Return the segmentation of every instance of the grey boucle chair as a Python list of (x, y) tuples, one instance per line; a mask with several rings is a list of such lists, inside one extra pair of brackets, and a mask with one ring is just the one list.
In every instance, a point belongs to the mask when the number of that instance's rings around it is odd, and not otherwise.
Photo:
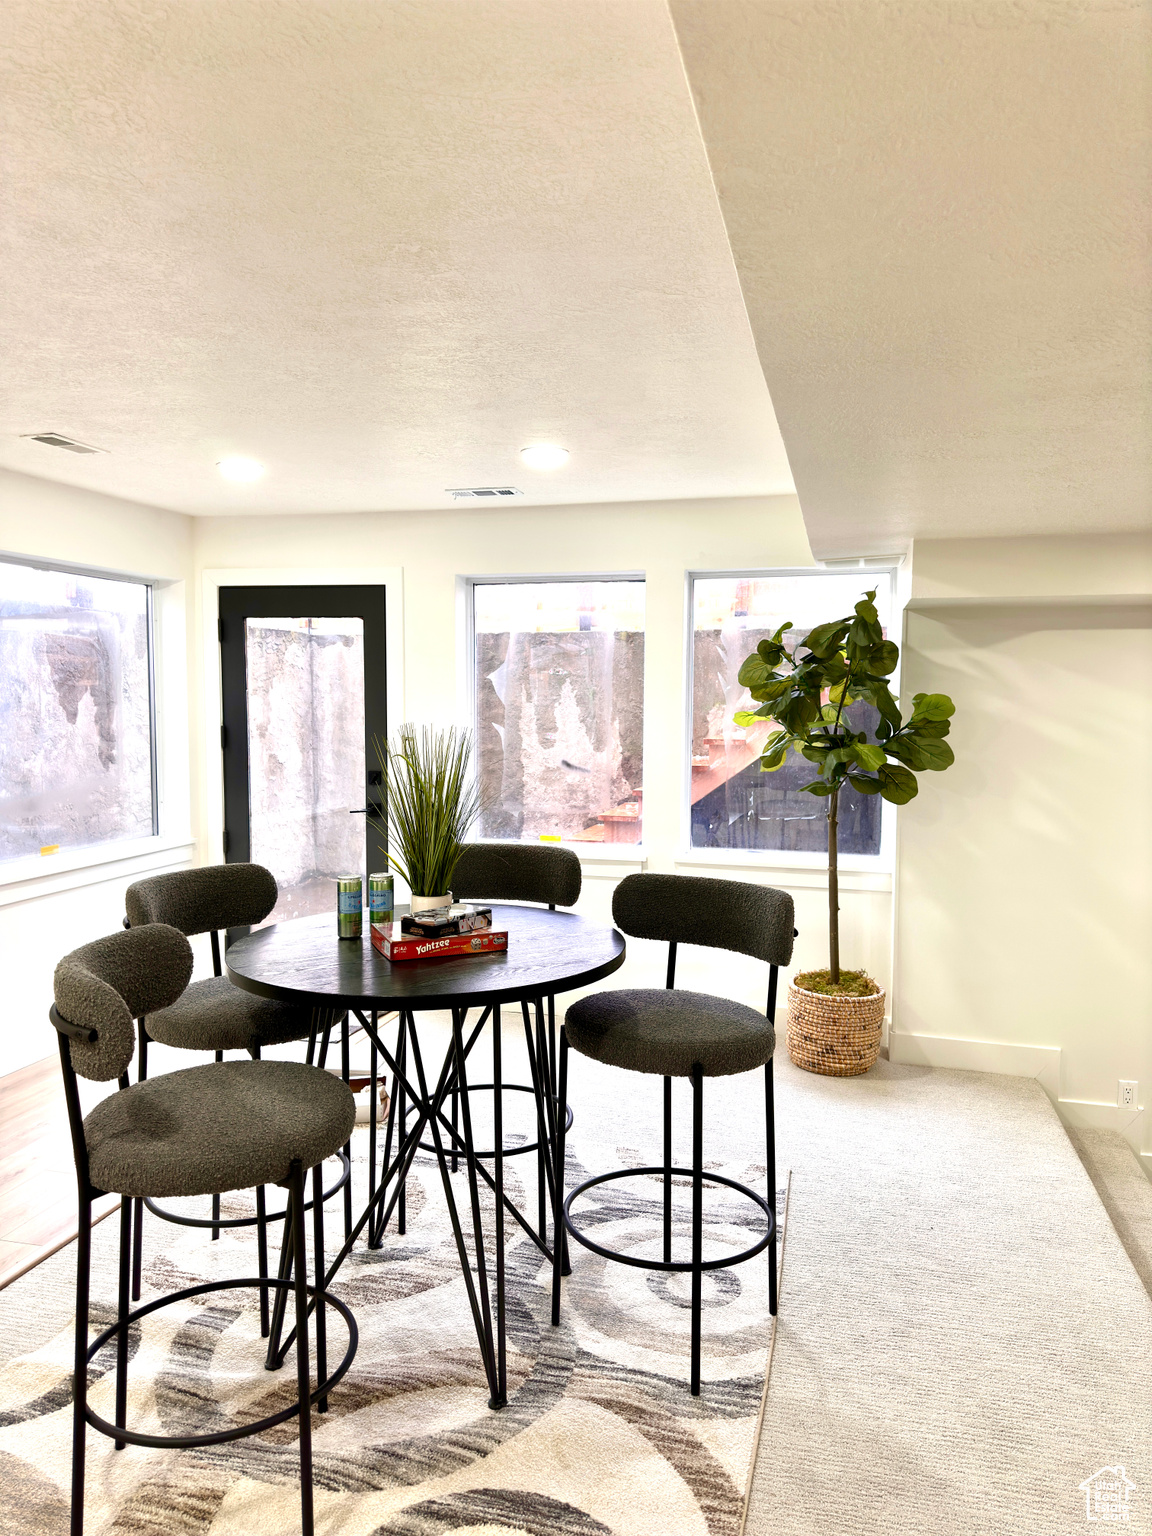
[(148, 924), (167, 924), (189, 937), (207, 932), (211, 935), (214, 977), (192, 983), (170, 1007), (149, 1013), (141, 1043), (146, 1076), (146, 1044), (149, 1039), (180, 1049), (217, 1052), (242, 1049), (258, 1057), (262, 1047), (310, 1038), (312, 1010), (254, 996), (236, 987), (222, 974), (218, 931), (260, 923), (273, 910), (279, 893), (270, 871), (257, 864), (237, 863), (182, 870), (145, 879), (130, 886), (125, 895), (126, 925), (133, 928)]
[[(352, 1364), (357, 1338), (355, 1321), (345, 1304), (323, 1290), (322, 1202), (315, 1201), (316, 1286), (308, 1286), (304, 1230), (304, 1176), (344, 1143), (355, 1119), (355, 1101), (346, 1084), (307, 1064), (251, 1061), (207, 1064), (129, 1085), (128, 1070), (135, 1047), (134, 1020), (166, 1009), (183, 993), (192, 972), (192, 952), (185, 936), (169, 925), (151, 924), (87, 944), (62, 959), (55, 972), (51, 1021), (56, 1026), (78, 1183), (77, 1296), (73, 1387), (72, 1536), (83, 1536), (86, 1425), (124, 1444), (172, 1449), (213, 1445), (261, 1432), (294, 1416), (299, 1416), (302, 1529), (312, 1536), (311, 1404), (325, 1408), (327, 1394)], [(276, 1288), (278, 1306), (290, 1290), (295, 1295), (298, 1397), (290, 1407), (257, 1422), (207, 1434), (163, 1437), (126, 1428), (129, 1326), (170, 1303), (227, 1289)], [(212, 1195), (265, 1183), (285, 1184), (289, 1190), (286, 1247), (279, 1275), (195, 1285), (130, 1311), (132, 1204), (140, 1198)], [(121, 1196), (120, 1270), (117, 1321), (89, 1343), (89, 1305), (92, 1201), (109, 1192)], [(88, 1363), (113, 1339), (117, 1352), (114, 1424), (98, 1416), (87, 1403)], [(327, 1376), (324, 1309), (332, 1305), (348, 1326), (349, 1347), (336, 1371)], [(80, 1107), (76, 1075), (99, 1081), (119, 1080), (120, 1091), (104, 1099), (84, 1118)], [(311, 1295), (316, 1309), (317, 1386), (311, 1389), (307, 1324)]]
[[(222, 972), (219, 931), (261, 923), (273, 909), (279, 896), (275, 878), (265, 867), (249, 862), (191, 868), (136, 881), (125, 893), (126, 928), (165, 923), (187, 936), (210, 933), (214, 976), (192, 983), (167, 1007), (154, 1010), (139, 1019), (138, 1080), (148, 1076), (148, 1044), (154, 1040), (172, 1048), (212, 1052), (220, 1063), (225, 1051), (241, 1050), (258, 1060), (263, 1047), (311, 1038), (313, 1022), (312, 1010), (255, 996), (234, 986)], [(139, 1299), (142, 1258), (143, 1201), (137, 1202), (134, 1215), (133, 1299)], [(263, 1184), (257, 1189), (257, 1215), (249, 1220), (258, 1227), (261, 1271), (267, 1268), (267, 1219)], [(212, 1238), (220, 1236), (219, 1198), (213, 1200)], [(267, 1294), (261, 1293), (262, 1327), (268, 1329)], [(163, 1219), (175, 1219), (151, 1200), (148, 1208)]]
[[(538, 843), (478, 842), (465, 845), (451, 882), (455, 899), (546, 904), (550, 910), (576, 905), (582, 889), (581, 861), (571, 848)], [(549, 995), (538, 1003), (534, 1024), (526, 1001), (521, 1004), (532, 1084), (505, 1083), (506, 1091), (534, 1094), (537, 1111), (537, 1140), (503, 1147), (505, 1156), (515, 1156), (536, 1151), (539, 1236), (546, 1242), (546, 1224), (551, 1201), (547, 1198), (553, 1174), (548, 1153), (554, 1134), (558, 1107), (555, 1014), (555, 998)], [(458, 1100), (453, 1092), (450, 1105), (455, 1131)], [(492, 1091), (492, 1084), (469, 1084), (469, 1090)], [(564, 1115), (569, 1129), (572, 1122), (571, 1109), (565, 1104)], [(497, 1009), (493, 1027), (499, 1027), (499, 1013)], [(492, 1151), (476, 1155), (492, 1157)]]
[[(566, 1097), (569, 1047), (604, 1064), (664, 1078), (664, 1143), (662, 1166), (621, 1169), (586, 1180), (567, 1196), (562, 1207), (565, 1230), (597, 1255), (641, 1268), (691, 1274), (691, 1392), (700, 1394), (702, 1273), (743, 1262), (769, 1248), (769, 1311), (777, 1311), (776, 1185), (773, 1083), (774, 1021), (778, 968), (790, 962), (795, 934), (793, 898), (783, 892), (743, 882), (659, 874), (635, 874), (622, 879), (613, 896), (613, 917), (619, 929), (631, 936), (669, 943), (666, 988), (615, 990), (585, 996), (567, 1010), (560, 1038), (559, 1097)], [(732, 1179), (703, 1171), (703, 1078), (743, 1073), (763, 1066), (765, 1078), (767, 1200)], [(663, 1259), (641, 1259), (598, 1244), (576, 1225), (570, 1208), (587, 1190), (613, 1180), (660, 1174), (663, 1182)], [(746, 954), (767, 962), (770, 968), (766, 1014), (722, 997), (674, 989), (677, 945), (691, 943)], [(726, 1187), (754, 1202), (765, 1218), (765, 1235), (741, 1253), (714, 1260), (702, 1259), (704, 1182)], [(690, 1078), (693, 1098), (693, 1167), (672, 1166), (672, 1077)], [(672, 1184), (675, 1176), (692, 1178), (691, 1259), (672, 1259)], [(562, 1266), (561, 1244), (554, 1245), (552, 1322), (558, 1324)], [(558, 1185), (564, 1190), (565, 1125), (557, 1127)]]
[(572, 849), (547, 844), (479, 843), (466, 844), (452, 879), (453, 896), (458, 900), (481, 899), (491, 901), (534, 902), (550, 906), (573, 906), (579, 899), (582, 881), (580, 860)]

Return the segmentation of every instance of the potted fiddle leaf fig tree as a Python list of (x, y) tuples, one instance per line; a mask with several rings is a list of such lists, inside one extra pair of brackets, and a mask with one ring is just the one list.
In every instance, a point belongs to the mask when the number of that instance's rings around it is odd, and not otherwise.
[[(856, 604), (854, 614), (819, 625), (788, 648), (784, 638), (793, 625), (785, 623), (743, 662), (738, 678), (760, 707), (736, 713), (735, 724), (746, 727), (772, 720), (778, 728), (765, 740), (759, 765), (764, 772), (780, 770), (791, 749), (813, 765), (814, 778), (801, 789), (827, 802), (829, 967), (796, 975), (789, 990), (788, 1049), (796, 1065), (827, 1075), (857, 1075), (870, 1069), (879, 1054), (885, 999), (884, 990), (862, 970), (842, 969), (840, 955), (837, 841), (839, 798), (846, 786), (902, 806), (918, 794), (917, 772), (946, 769), (955, 759), (946, 740), (955, 706), (946, 694), (916, 694), (906, 720), (887, 682), (899, 661), (898, 645), (883, 636), (872, 590)], [(870, 704), (878, 714), (872, 736), (849, 719), (850, 705)]]
[(471, 732), (454, 728), (417, 730), (411, 723), (401, 724), (392, 743), (374, 742), (387, 791), (387, 824), (373, 818), (372, 824), (379, 833), (387, 831), (385, 855), (390, 865), (410, 885), (412, 912), (452, 903), (451, 880), (463, 851), (465, 837), (485, 806), (483, 797), (470, 771), (472, 745)]

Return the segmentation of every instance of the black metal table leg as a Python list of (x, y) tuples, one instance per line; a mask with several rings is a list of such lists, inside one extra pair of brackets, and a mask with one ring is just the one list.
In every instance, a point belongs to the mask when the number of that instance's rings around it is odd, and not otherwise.
[(702, 1256), (702, 1170), (703, 1166), (702, 1143), (703, 1112), (702, 1095), (702, 1068), (698, 1062), (692, 1067), (693, 1121), (691, 1319), (691, 1395), (700, 1395), (701, 1358)]
[(493, 1157), (495, 1185), (496, 1340), (496, 1353), (499, 1407), (507, 1402), (505, 1260), (503, 1114), (501, 1009), (497, 1003), (492, 1012), (493, 1112), (494, 1126)]
[[(350, 1015), (346, 1011), (343, 1017), (341, 1035), (341, 1069), (343, 1081), (347, 1084), (350, 1076)], [(345, 1239), (349, 1238), (353, 1222), (353, 1205), (352, 1182), (350, 1177), (344, 1188), (344, 1217)], [(350, 1137), (344, 1147), (345, 1155), (351, 1164), (352, 1141)]]

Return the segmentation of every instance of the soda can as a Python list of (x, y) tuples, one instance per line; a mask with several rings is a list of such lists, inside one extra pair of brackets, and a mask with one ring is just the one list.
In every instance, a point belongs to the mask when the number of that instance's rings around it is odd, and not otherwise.
[(363, 878), (357, 875), (337, 877), (338, 893), (338, 934), (340, 939), (360, 939), (362, 935)]
[(368, 878), (369, 890), (369, 908), (370, 922), (381, 926), (390, 925), (394, 919), (394, 876), (389, 873), (370, 873)]

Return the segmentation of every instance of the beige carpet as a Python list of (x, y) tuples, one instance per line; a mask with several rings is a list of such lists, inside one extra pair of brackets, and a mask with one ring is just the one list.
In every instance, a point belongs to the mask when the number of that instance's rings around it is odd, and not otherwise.
[[(314, 1419), (317, 1530), (328, 1536), (435, 1536), (448, 1531), (522, 1536), (738, 1536), (770, 1341), (766, 1258), (705, 1280), (703, 1393), (694, 1400), (687, 1391), (689, 1313), (685, 1281), (607, 1263), (576, 1247), (559, 1331), (547, 1326), (550, 1278), (533, 1246), (509, 1223), (509, 1405), (492, 1413), (435, 1165), (425, 1159), (412, 1179), (407, 1237), (389, 1236), (383, 1254), (356, 1250), (335, 1287), (357, 1316), (362, 1342), (350, 1374), (332, 1395), (330, 1414)], [(281, 1536), (298, 1528), (296, 1428), (291, 1422), (265, 1435), (209, 1450), (174, 1453), (130, 1448), (117, 1454), (104, 1437), (89, 1434), (87, 1519), (91, 1536)], [(18, 1335), (24, 1350), (0, 1369), (0, 1530), (7, 1536), (56, 1536), (65, 1530), (70, 1426), (68, 1387), (73, 1254), (69, 1250), (0, 1294), (0, 1331)], [(147, 1319), (132, 1362), (129, 1422), (157, 1433), (195, 1433), (275, 1411), (294, 1393), (294, 1373), (263, 1373), (253, 1292), (179, 1304)], [(655, 1153), (659, 1084), (580, 1064), (573, 1075), (572, 1176), (650, 1161)], [(255, 1270), (252, 1237), (227, 1234), (217, 1245), (152, 1220), (147, 1225), (146, 1276), (148, 1294)], [(762, 1081), (754, 1075), (718, 1094), (705, 1156), (719, 1172), (763, 1186)], [(637, 1179), (599, 1191), (586, 1209), (601, 1241), (649, 1252), (659, 1231), (660, 1184)], [(110, 1316), (117, 1217), (97, 1229), (96, 1314)], [(707, 1243), (747, 1246), (755, 1225), (749, 1208), (726, 1200)], [(112, 1382), (105, 1360), (92, 1387), (93, 1406), (110, 1417)], [(677, 1188), (677, 1234), (685, 1242), (688, 1188)], [(336, 1356), (343, 1326), (331, 1319), (330, 1353)], [(526, 1159), (509, 1162), (510, 1193), (516, 1185)], [(687, 1131), (686, 1104), (678, 1093), (679, 1130)]]
[(1033, 1080), (881, 1064), (865, 1079), (823, 1080), (780, 1064), (780, 1151), (793, 1170), (782, 1310), (747, 1525), (748, 1536), (977, 1536), (1006, 1532), (1051, 1536), (1091, 1530), (1080, 1485), (1104, 1467), (1123, 1466), (1131, 1484), (1125, 1529), (1152, 1533), (1152, 1304), (1045, 1094)]
[[(748, 1519), (747, 1536), (1056, 1536), (1090, 1530), (1080, 1485), (1104, 1467), (1123, 1466), (1132, 1485), (1125, 1524), (1134, 1532), (1152, 1533), (1152, 1307), (1086, 1174), (1039, 1086), (1029, 1080), (881, 1065), (865, 1079), (835, 1080), (802, 1074), (779, 1060), (780, 1166), (792, 1168), (782, 1306)], [(582, 1398), (573, 1420), (566, 1397), (516, 1437), (521, 1443), (492, 1448), (459, 1476), (468, 1487), (496, 1490), (468, 1508), (452, 1491), (418, 1517), (422, 1525), (394, 1526), (383, 1508), (375, 1526), (346, 1521), (343, 1509), (380, 1492), (326, 1494), (328, 1513), (319, 1529), (559, 1533), (567, 1528), (554, 1508), (543, 1506), (517, 1525), (500, 1497), (520, 1476), (507, 1470), (526, 1445), (546, 1471), (558, 1499), (617, 1535), (640, 1529), (655, 1536), (710, 1529), (688, 1481), (614, 1408)], [(292, 1530), (292, 1445), (285, 1446), (284, 1486), (233, 1484), (205, 1525), (205, 1507), (192, 1500), (154, 1515), (138, 1503), (103, 1527), (117, 1536), (238, 1536), (241, 1530)], [(638, 1159), (656, 1145), (657, 1105), (636, 1079), (580, 1062), (571, 1091), (592, 1161)], [(65, 1441), (46, 1451), (39, 1429), (25, 1421), (0, 1429), (0, 1533), (22, 1536), (60, 1530), (50, 1488), (66, 1481)], [(0, 1294), (0, 1356), (42, 1345), (67, 1322), (72, 1256), (68, 1251)], [(390, 1371), (396, 1359), (420, 1358), (403, 1340), (424, 1338), (429, 1354), (459, 1347), (458, 1370), (470, 1370), (467, 1329), (432, 1308), (440, 1290), (382, 1302), (380, 1342), (367, 1349), (361, 1367)], [(362, 1412), (378, 1413), (383, 1427), (372, 1443), (436, 1432), (457, 1413), (453, 1393), (480, 1394), (467, 1378), (386, 1400), (336, 1420), (324, 1432), (337, 1440)], [(753, 1171), (760, 1153), (758, 1105), (740, 1080), (709, 1084), (707, 1156)], [(743, 1382), (739, 1411), (732, 1417), (670, 1419), (683, 1432), (687, 1428), (737, 1488), (751, 1422), (752, 1371), (730, 1373)], [(631, 1342), (593, 1325), (578, 1282), (572, 1291), (573, 1326), (587, 1331), (590, 1356), (632, 1369)], [(31, 1371), (41, 1370), (55, 1346), (25, 1367), (12, 1362), (0, 1373), (0, 1410), (28, 1401)], [(686, 1360), (662, 1329), (683, 1327), (683, 1308), (654, 1314), (663, 1344), (656, 1374), (678, 1379)], [(114, 1222), (96, 1230), (104, 1295), (110, 1295)], [(667, 1305), (646, 1286), (621, 1311)], [(660, 1405), (684, 1414), (687, 1394), (672, 1390)], [(149, 1478), (176, 1476), (178, 1457), (158, 1468), (153, 1456)], [(738, 1504), (730, 1492), (712, 1518), (729, 1521)], [(612, 1301), (619, 1274), (592, 1279)], [(204, 1468), (200, 1474), (209, 1505), (217, 1487)], [(651, 1338), (641, 1338), (641, 1360), (651, 1364)], [(53, 1379), (59, 1384), (67, 1357), (57, 1356)]]

